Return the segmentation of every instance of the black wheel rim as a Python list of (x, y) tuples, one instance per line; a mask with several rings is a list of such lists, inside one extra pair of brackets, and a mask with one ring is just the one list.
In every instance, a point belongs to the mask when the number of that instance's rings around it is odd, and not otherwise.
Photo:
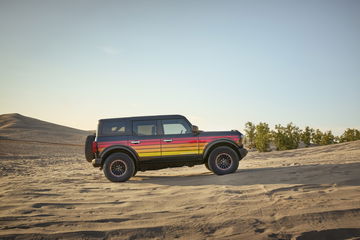
[(111, 174), (117, 177), (124, 175), (127, 169), (126, 163), (122, 160), (114, 160), (110, 165), (110, 170)]
[(230, 168), (232, 164), (233, 161), (231, 156), (229, 154), (225, 153), (221, 153), (217, 155), (216, 160), (216, 165), (219, 169), (224, 170), (226, 170)]

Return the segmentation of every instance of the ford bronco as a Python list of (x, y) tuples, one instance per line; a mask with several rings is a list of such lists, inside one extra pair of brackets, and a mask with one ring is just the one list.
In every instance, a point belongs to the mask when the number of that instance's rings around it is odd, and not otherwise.
[(89, 135), (86, 140), (85, 147), (85, 155), (88, 162), (92, 162), (92, 166), (102, 168), (105, 175), (110, 181), (117, 182), (121, 182), (126, 181), (140, 171), (152, 170), (172, 167), (191, 166), (202, 164), (209, 170), (218, 175), (228, 174), (236, 171), (240, 160), (246, 156), (247, 151), (243, 146), (243, 135), (237, 130), (218, 132), (214, 132), (200, 131), (197, 126), (191, 124), (184, 116), (178, 115), (162, 115), (160, 116), (151, 116), (105, 119), (98, 120), (99, 122), (96, 135)]

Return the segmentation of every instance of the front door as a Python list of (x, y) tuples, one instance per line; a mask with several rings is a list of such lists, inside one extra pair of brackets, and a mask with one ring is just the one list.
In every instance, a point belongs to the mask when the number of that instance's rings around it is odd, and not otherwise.
[(140, 161), (149, 163), (153, 161), (157, 161), (161, 159), (161, 151), (160, 138), (157, 133), (158, 132), (157, 127), (157, 120), (140, 120), (138, 121), (132, 121), (132, 136), (129, 137), (129, 144), (137, 153)]
[(180, 118), (178, 119), (167, 119), (161, 120), (161, 130), (163, 134), (161, 141), (161, 152), (163, 160), (167, 162), (178, 161), (193, 161), (200, 160), (199, 150), (198, 143), (198, 138), (195, 133), (192, 132), (191, 125), (185, 120)]

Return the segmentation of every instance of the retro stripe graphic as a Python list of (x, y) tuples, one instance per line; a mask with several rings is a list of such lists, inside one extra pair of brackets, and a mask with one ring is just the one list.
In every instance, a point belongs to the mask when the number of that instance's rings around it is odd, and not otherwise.
[(198, 148), (198, 144), (197, 137), (190, 137), (188, 138), (171, 138), (173, 142), (163, 142), (162, 145), (162, 156), (167, 156), (186, 155), (197, 155), (199, 150)]
[(113, 145), (127, 145), (131, 147), (138, 153), (139, 157), (150, 157), (165, 156), (188, 155), (193, 155), (202, 154), (208, 144), (218, 139), (222, 138), (222, 139), (226, 138), (236, 142), (239, 140), (239, 136), (206, 136), (202, 137), (197, 137), (175, 138), (171, 138), (173, 142), (163, 142), (162, 140), (167, 138), (162, 138), (147, 140), (140, 140), (141, 144), (132, 144), (131, 141), (120, 141), (104, 142), (98, 143), (98, 148), (100, 153), (106, 148)]
[(138, 144), (132, 144), (130, 140), (129, 142), (129, 146), (133, 148), (137, 153), (139, 156), (140, 157), (157, 157), (161, 156), (161, 140), (159, 137), (158, 139), (142, 140), (139, 141), (142, 143)]
[(127, 145), (128, 141), (124, 140), (126, 141), (113, 141), (99, 142), (97, 143), (98, 147), (98, 150), (100, 154), (107, 148), (114, 145)]

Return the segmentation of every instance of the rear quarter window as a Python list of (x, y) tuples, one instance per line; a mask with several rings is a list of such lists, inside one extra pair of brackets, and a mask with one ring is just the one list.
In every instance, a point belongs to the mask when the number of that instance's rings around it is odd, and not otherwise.
[(113, 120), (115, 121), (106, 121), (102, 122), (101, 126), (100, 135), (103, 136), (107, 136), (124, 135), (128, 135), (129, 128), (128, 125), (129, 125), (127, 121), (117, 121)]

